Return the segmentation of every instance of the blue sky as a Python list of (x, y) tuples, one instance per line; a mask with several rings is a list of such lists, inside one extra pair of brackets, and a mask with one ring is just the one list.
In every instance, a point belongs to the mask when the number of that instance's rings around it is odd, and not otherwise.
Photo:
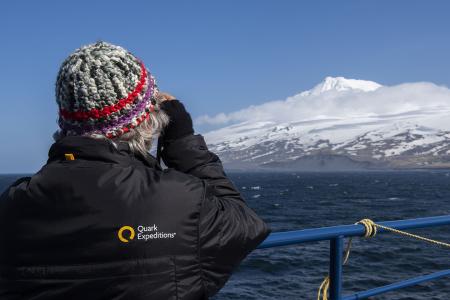
[[(385, 85), (392, 85), (405, 82), (429, 81), (441, 85), (450, 86), (450, 2), (443, 1), (128, 1), (2, 1), (0, 5), (0, 49), (1, 115), (0, 122), (3, 137), (0, 149), (0, 173), (36, 172), (45, 161), (52, 134), (56, 128), (56, 106), (54, 98), (54, 81), (61, 61), (79, 46), (99, 40), (105, 40), (125, 47), (141, 58), (155, 75), (162, 90), (169, 91), (185, 102), (194, 118), (206, 114), (227, 113), (271, 100), (282, 99), (313, 86), (328, 76), (336, 76), (372, 80)], [(199, 127), (199, 133), (208, 129)]]

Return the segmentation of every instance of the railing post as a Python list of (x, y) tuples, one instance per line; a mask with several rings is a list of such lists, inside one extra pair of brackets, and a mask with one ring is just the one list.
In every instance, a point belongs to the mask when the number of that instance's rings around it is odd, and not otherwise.
[(344, 236), (339, 236), (330, 240), (330, 270), (329, 268), (330, 284), (329, 290), (330, 296), (330, 300), (342, 300), (342, 272), (343, 254)]

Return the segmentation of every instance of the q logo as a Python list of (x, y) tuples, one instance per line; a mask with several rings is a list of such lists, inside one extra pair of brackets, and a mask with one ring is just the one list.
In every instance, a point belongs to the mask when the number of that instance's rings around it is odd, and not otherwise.
[[(123, 243), (127, 243), (130, 241), (128, 240), (133, 240), (135, 236), (135, 231), (132, 227), (128, 226), (124, 226), (120, 228), (118, 232), (118, 236), (119, 240), (123, 242)], [(124, 237), (124, 231), (128, 231), (130, 232), (129, 237), (128, 239)]]

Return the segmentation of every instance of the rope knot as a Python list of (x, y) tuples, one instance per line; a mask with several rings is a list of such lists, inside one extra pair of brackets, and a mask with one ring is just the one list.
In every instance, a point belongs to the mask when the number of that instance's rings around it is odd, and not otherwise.
[(377, 224), (370, 219), (363, 219), (358, 222), (354, 224), (360, 224), (364, 226), (365, 228), (365, 233), (364, 237), (367, 238), (372, 238), (376, 236), (377, 232)]

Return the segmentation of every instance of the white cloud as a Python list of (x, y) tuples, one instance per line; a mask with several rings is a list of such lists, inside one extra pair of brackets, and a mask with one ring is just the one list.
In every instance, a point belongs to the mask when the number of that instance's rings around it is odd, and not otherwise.
[[(450, 89), (427, 82), (408, 83), (392, 86), (381, 86), (373, 82), (327, 77), (324, 81), (311, 90), (295, 95), (284, 100), (271, 101), (260, 105), (254, 105), (228, 114), (220, 113), (214, 116), (204, 115), (195, 120), (197, 125), (227, 125), (244, 122), (251, 122), (272, 121), (277, 123), (284, 122), (315, 120), (329, 118), (376, 117), (388, 117), (389, 115), (414, 113), (421, 114), (430, 114), (434, 111), (450, 110)], [(447, 124), (450, 130), (450, 119)]]

